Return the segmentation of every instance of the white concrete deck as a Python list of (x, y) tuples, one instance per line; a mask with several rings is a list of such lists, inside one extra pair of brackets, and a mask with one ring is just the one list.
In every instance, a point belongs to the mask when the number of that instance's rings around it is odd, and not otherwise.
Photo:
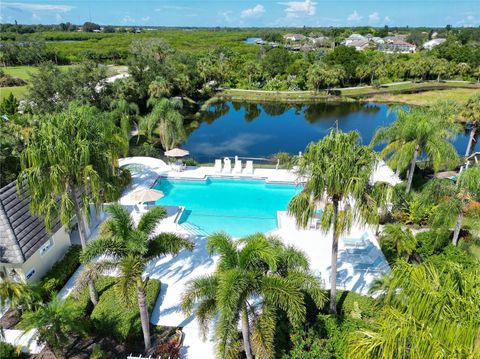
[[(190, 359), (197, 358), (214, 358), (214, 346), (211, 336), (205, 342), (200, 339), (199, 325), (193, 317), (186, 317), (180, 310), (181, 295), (187, 282), (195, 277), (214, 272), (217, 259), (208, 255), (206, 248), (206, 237), (188, 233), (185, 228), (175, 223), (173, 214), (172, 214), (160, 223), (156, 230), (160, 232), (174, 232), (189, 236), (195, 244), (193, 252), (183, 251), (176, 257), (169, 256), (148, 264), (145, 274), (162, 282), (160, 295), (155, 304), (151, 317), (151, 322), (156, 325), (174, 326), (183, 327), (185, 335), (182, 357)], [(365, 248), (347, 250), (342, 239), (340, 243), (338, 265), (338, 288), (367, 293), (372, 280), (381, 276), (383, 271), (389, 271), (388, 265), (371, 230)], [(329, 288), (329, 280), (331, 256), (331, 233), (323, 234), (317, 230), (297, 230), (294, 219), (283, 212), (278, 215), (281, 227), (269, 233), (277, 236), (288, 244), (294, 245), (305, 252), (310, 260), (311, 270), (320, 277), (324, 286)], [(132, 172), (133, 182), (119, 202), (130, 207), (136, 203), (129, 198), (131, 193), (141, 188), (151, 188), (159, 176), (165, 177), (202, 180), (209, 176), (234, 177), (230, 175), (215, 173), (213, 167), (190, 168), (181, 172), (171, 171), (170, 167), (161, 160), (145, 157), (133, 157), (120, 160), (120, 166), (129, 165)], [(235, 176), (262, 179), (274, 182), (295, 182), (295, 175), (287, 170), (255, 169), (253, 176)], [(369, 229), (356, 226), (348, 237), (359, 238)], [(383, 168), (376, 179), (392, 181), (392, 172)], [(63, 297), (68, 295), (74, 282), (73, 277), (59, 294)], [(133, 219), (138, 220), (140, 213), (132, 211)], [(380, 270), (368, 271), (369, 262), (373, 266)]]

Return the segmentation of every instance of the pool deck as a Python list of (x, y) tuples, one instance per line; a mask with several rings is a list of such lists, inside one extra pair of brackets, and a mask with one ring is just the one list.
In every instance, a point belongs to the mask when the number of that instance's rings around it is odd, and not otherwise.
[[(185, 338), (181, 353), (182, 358), (203, 358), (207, 359), (214, 358), (214, 346), (211, 334), (205, 342), (201, 338), (199, 325), (193, 316), (188, 317), (183, 314), (180, 307), (181, 295), (188, 281), (198, 276), (212, 273), (215, 269), (218, 258), (209, 256), (206, 245), (207, 237), (191, 231), (187, 228), (176, 223), (177, 216), (173, 208), (167, 217), (156, 228), (156, 232), (172, 232), (189, 237), (196, 244), (193, 252), (183, 251), (174, 257), (167, 256), (148, 264), (145, 275), (161, 280), (161, 291), (151, 315), (151, 324), (184, 328)], [(372, 281), (390, 270), (372, 230), (366, 227), (355, 226), (346, 238), (360, 238), (364, 233), (369, 237), (360, 248), (348, 247), (342, 237), (339, 244), (337, 288), (366, 294)], [(310, 261), (310, 267), (325, 288), (329, 288), (332, 234), (312, 229), (308, 230), (298, 230), (295, 220), (284, 211), (279, 211), (277, 215), (279, 227), (268, 234), (278, 236), (285, 244), (294, 245), (306, 253)], [(136, 203), (130, 197), (133, 192), (139, 189), (152, 187), (159, 177), (195, 180), (202, 180), (210, 176), (226, 178), (234, 176), (216, 173), (213, 167), (202, 167), (188, 168), (181, 172), (172, 171), (162, 160), (145, 157), (133, 157), (120, 160), (120, 166), (131, 165), (132, 183), (119, 202), (129, 208), (135, 221), (139, 219), (143, 211), (141, 207), (135, 208)], [(255, 169), (253, 175), (235, 177), (244, 178), (262, 179), (272, 182), (295, 182), (295, 174), (286, 170), (264, 169)], [(383, 168), (378, 175), (383, 180), (395, 181), (392, 170)], [(73, 277), (60, 294), (63, 298), (70, 292), (74, 281)]]

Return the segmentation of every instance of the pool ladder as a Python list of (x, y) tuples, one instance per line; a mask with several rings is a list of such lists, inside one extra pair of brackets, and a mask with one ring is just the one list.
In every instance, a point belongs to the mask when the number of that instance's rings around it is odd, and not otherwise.
[(190, 234), (195, 235), (208, 236), (209, 234), (201, 228), (198, 226), (194, 224), (186, 222), (183, 223), (179, 225)]

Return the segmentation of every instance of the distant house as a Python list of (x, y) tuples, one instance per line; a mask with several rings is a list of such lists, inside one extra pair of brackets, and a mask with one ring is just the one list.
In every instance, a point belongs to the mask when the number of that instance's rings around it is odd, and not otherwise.
[(343, 44), (347, 46), (349, 46), (352, 42), (361, 41), (368, 41), (368, 39), (366, 37), (359, 34), (351, 34), (351, 35), (343, 40), (342, 43)]
[(306, 39), (306, 36), (305, 36), (301, 34), (287, 34), (283, 36), (284, 39), (288, 41), (299, 42), (297, 41), (302, 41)]
[(430, 50), (436, 46), (437, 46), (445, 42), (447, 40), (444, 38), (437, 38), (430, 40), (426, 42), (423, 44), (423, 48), (427, 50)]
[(366, 39), (362, 39), (364, 40), (356, 40), (349, 42), (349, 43), (345, 45), (349, 47), (353, 47), (358, 51), (362, 51), (368, 48), (370, 44), (370, 42)]
[[(77, 220), (73, 219), (71, 225), (71, 230), (67, 230), (58, 219), (54, 222), (50, 232), (46, 229), (44, 219), (34, 215), (30, 211), (30, 196), (26, 187), (22, 189), (21, 194), (17, 194), (16, 182), (13, 182), (0, 189), (0, 273), (7, 276), (29, 282), (33, 282), (42, 278), (46, 273), (58, 260), (62, 258), (72, 243), (79, 244), (79, 238)], [(90, 222), (87, 226), (89, 235), (92, 228), (98, 225), (99, 221), (93, 209)]]
[(378, 45), (383, 44), (385, 43), (384, 39), (383, 39), (380, 37), (372, 37), (371, 40), (373, 43)]
[(331, 42), (329, 38), (325, 36), (320, 36), (316, 37), (309, 37), (308, 39), (314, 46), (319, 47), (330, 47), (331, 43)]
[(415, 53), (416, 49), (416, 45), (406, 42), (406, 41), (394, 38), (394, 39), (389, 38), (389, 39), (385, 38), (385, 43), (379, 45), (379, 50), (383, 52), (390, 53)]

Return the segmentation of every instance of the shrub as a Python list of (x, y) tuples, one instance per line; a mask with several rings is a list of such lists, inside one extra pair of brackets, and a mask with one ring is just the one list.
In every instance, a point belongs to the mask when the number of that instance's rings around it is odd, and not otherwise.
[(100, 345), (98, 344), (94, 344), (92, 348), (92, 352), (89, 358), (90, 359), (102, 359), (106, 357), (107, 357), (106, 353), (102, 350)]
[(0, 342), (0, 358), (19, 358), (22, 356), (19, 352), (16, 347), (8, 343), (2, 342)]
[(49, 293), (53, 291), (58, 291), (63, 288), (63, 287), (75, 271), (80, 265), (80, 260), (81, 246), (77, 245), (73, 245), (64, 256), (62, 260), (58, 261), (47, 273), (41, 280), (41, 285), (45, 292)]
[[(78, 309), (85, 315), (90, 314), (93, 309), (93, 306), (91, 302), (88, 288), (85, 288), (81, 293), (77, 300), (70, 296), (65, 300), (73, 302)], [(95, 282), (95, 286), (97, 290), (99, 297), (106, 291), (113, 287), (115, 285), (116, 279), (113, 277), (106, 276), (98, 278)]]
[[(377, 300), (369, 296), (362, 295), (351, 291), (337, 291), (337, 306), (338, 314), (343, 316), (355, 318), (356, 317), (367, 318), (371, 318), (375, 316), (377, 311), (376, 304), (377, 306)], [(328, 312), (329, 304), (330, 303), (326, 303), (326, 306), (323, 308), (323, 312)]]
[[(132, 306), (127, 306), (121, 299), (115, 285), (105, 290), (102, 294), (90, 317), (98, 333), (103, 335), (110, 336), (122, 342), (126, 341), (130, 342), (138, 336), (141, 332), (141, 324), (138, 306), (136, 303), (136, 294)], [(148, 309), (150, 313), (160, 292), (160, 281), (151, 278), (147, 285), (146, 290)]]

